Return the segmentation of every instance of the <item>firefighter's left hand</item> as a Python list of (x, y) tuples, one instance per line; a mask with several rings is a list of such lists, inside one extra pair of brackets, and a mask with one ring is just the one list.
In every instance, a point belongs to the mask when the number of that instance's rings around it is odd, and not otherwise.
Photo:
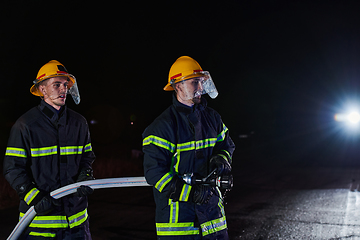
[(95, 190), (91, 188), (91, 187), (83, 185), (81, 185), (81, 186), (77, 188), (77, 195), (80, 197), (84, 197), (89, 195), (93, 193), (94, 191)]
[(210, 169), (209, 170), (211, 171), (215, 169), (216, 169), (217, 176), (218, 175), (225, 175), (230, 174), (231, 170), (231, 166), (229, 162), (226, 159), (219, 155), (215, 155), (211, 157), (210, 162), (210, 166), (209, 164)]
[(93, 176), (93, 170), (90, 168), (85, 168), (81, 170), (77, 179), (77, 182), (92, 180), (96, 179)]

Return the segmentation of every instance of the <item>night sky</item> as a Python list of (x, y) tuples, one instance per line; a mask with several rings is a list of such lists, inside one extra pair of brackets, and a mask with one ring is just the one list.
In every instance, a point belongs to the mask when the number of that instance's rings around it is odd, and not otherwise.
[[(339, 123), (335, 123), (333, 116), (348, 101), (360, 102), (360, 13), (360, 5), (353, 1), (169, 1), (158, 3), (154, 1), (119, 1), (109, 4), (105, 1), (68, 1), (39, 3), (35, 1), (2, 1), (0, 8), (0, 50), (2, 93), (0, 97), (1, 127), (0, 149), (4, 152), (10, 128), (14, 121), (27, 110), (39, 103), (39, 98), (32, 96), (29, 91), (38, 71), (42, 65), (53, 59), (60, 61), (77, 79), (82, 101), (77, 107), (69, 97), (68, 106), (88, 118), (94, 145), (128, 144), (132, 148), (141, 148), (141, 133), (171, 102), (171, 93), (161, 90), (167, 83), (168, 72), (173, 62), (182, 55), (191, 56), (199, 62), (203, 69), (210, 72), (220, 94), (215, 100), (208, 98), (208, 104), (220, 113), (238, 147), (237, 151), (247, 153), (266, 162), (321, 164), (356, 164), (359, 154), (359, 141), (356, 132), (346, 133)], [(249, 135), (248, 139), (241, 139), (239, 135)]]

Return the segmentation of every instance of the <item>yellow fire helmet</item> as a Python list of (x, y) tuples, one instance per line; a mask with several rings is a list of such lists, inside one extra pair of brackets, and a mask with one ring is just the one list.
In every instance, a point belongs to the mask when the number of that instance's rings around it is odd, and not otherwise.
[(163, 89), (166, 91), (171, 91), (175, 89), (172, 86), (173, 84), (194, 78), (198, 78), (202, 79), (203, 90), (194, 93), (194, 96), (190, 96), (193, 97), (198, 95), (207, 94), (212, 98), (216, 98), (218, 94), (217, 90), (213, 81), (208, 71), (203, 71), (200, 65), (197, 61), (192, 58), (188, 56), (181, 56), (174, 62), (170, 69), (168, 79), (168, 83)]
[(68, 93), (71, 94), (76, 104), (79, 104), (80, 100), (80, 96), (78, 90), (76, 79), (72, 74), (69, 74), (64, 65), (59, 62), (60, 61), (54, 60), (52, 60), (47, 63), (41, 67), (37, 75), (36, 80), (33, 81), (34, 85), (30, 88), (30, 91), (33, 95), (38, 96), (42, 96), (41, 92), (39, 91), (38, 90), (37, 85), (41, 82), (50, 78), (55, 77), (63, 76), (68, 77), (69, 81), (68, 87), (69, 89)]
[(171, 91), (175, 89), (172, 86), (172, 84), (191, 78), (196, 77), (197, 73), (201, 72), (203, 70), (202, 69), (198, 62), (192, 58), (188, 56), (181, 56), (175, 61), (171, 67), (169, 72), (168, 83), (164, 88), (165, 91)]

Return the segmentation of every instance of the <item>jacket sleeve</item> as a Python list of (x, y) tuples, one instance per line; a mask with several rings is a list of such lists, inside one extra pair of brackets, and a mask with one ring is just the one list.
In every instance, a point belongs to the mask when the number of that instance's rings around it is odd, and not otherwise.
[(92, 164), (95, 160), (96, 157), (93, 151), (91, 143), (91, 139), (89, 129), (87, 124), (85, 121), (86, 130), (85, 128), (86, 135), (85, 139), (86, 141), (84, 145), (84, 149), (81, 160), (80, 165), (80, 171), (83, 169), (92, 169)]
[(217, 154), (222, 156), (223, 157), (231, 164), (232, 164), (232, 156), (235, 149), (235, 145), (231, 138), (229, 134), (229, 131), (225, 124), (223, 123), (221, 119), (220, 120), (217, 141), (215, 145), (213, 155)]
[(29, 160), (31, 155), (27, 139), (29, 139), (28, 132), (25, 126), (18, 122), (17, 121), (13, 127), (12, 127), (6, 150), (5, 155), (3, 166), (3, 174), (5, 178), (15, 190), (19, 193), (20, 187), (31, 183), (32, 182), (32, 178), (28, 173), (27, 169), (29, 164)]
[(155, 122), (146, 129), (143, 134), (143, 141), (144, 163), (144, 172), (147, 182), (160, 192), (167, 192), (170, 187), (170, 183), (173, 178), (173, 174), (171, 170), (171, 162), (175, 152), (176, 148), (175, 138), (173, 133), (174, 129), (172, 129), (171, 124), (157, 123)]

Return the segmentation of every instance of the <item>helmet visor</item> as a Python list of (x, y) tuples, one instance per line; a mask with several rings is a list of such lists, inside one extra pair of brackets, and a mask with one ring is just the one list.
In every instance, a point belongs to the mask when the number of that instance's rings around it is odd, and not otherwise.
[(197, 72), (193, 74), (182, 77), (177, 84), (181, 84), (181, 93), (177, 94), (181, 94), (181, 98), (184, 100), (189, 100), (200, 96), (204, 94), (208, 94), (212, 99), (216, 98), (218, 94), (218, 92), (212, 79), (208, 71), (202, 71), (201, 72)]
[(80, 96), (77, 82), (75, 78), (74, 76), (74, 78), (75, 82), (68, 91), (68, 95), (69, 93), (72, 97), (74, 101), (77, 105), (80, 103)]

